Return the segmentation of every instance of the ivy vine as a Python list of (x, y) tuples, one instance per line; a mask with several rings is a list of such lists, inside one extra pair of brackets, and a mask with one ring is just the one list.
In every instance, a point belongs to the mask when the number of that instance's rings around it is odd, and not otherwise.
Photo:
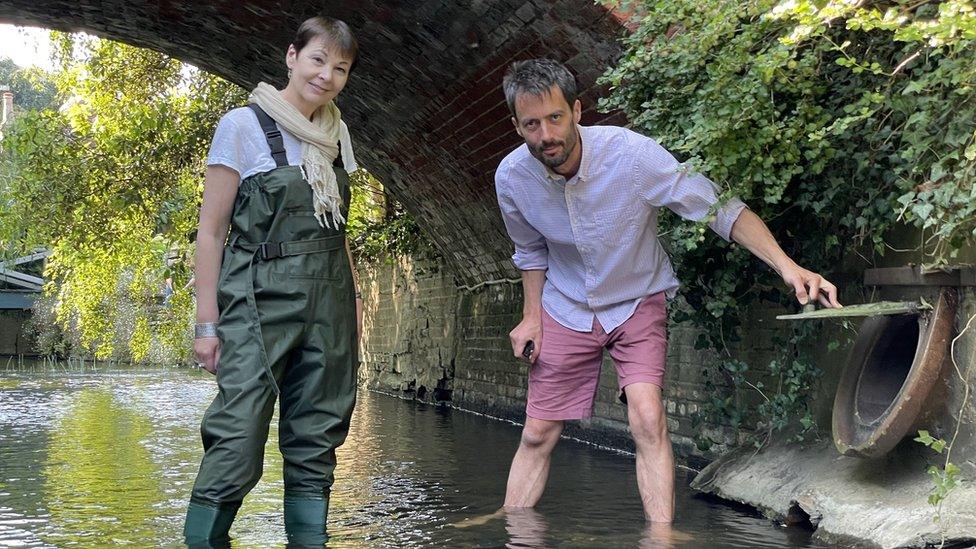
[[(611, 89), (600, 108), (623, 111), (637, 130), (655, 138), (684, 161), (725, 187), (725, 196), (739, 196), (766, 221), (786, 251), (802, 265), (831, 276), (846, 258), (859, 255), (857, 270), (870, 265), (892, 248), (886, 239), (897, 226), (907, 227), (917, 238), (917, 253), (936, 266), (953, 262), (976, 238), (976, 18), (971, 0), (924, 1), (756, 0), (648, 0), (605, 3), (633, 12), (633, 31), (623, 38), (624, 55), (600, 80)], [(742, 312), (761, 299), (790, 305), (792, 293), (781, 292), (778, 277), (738, 246), (725, 244), (700, 225), (690, 225), (665, 216), (662, 225), (684, 284), (683, 296), (690, 307), (674, 316), (702, 329), (701, 347), (713, 348), (720, 358), (709, 370), (711, 383), (759, 395), (759, 405), (717, 391), (701, 418), (733, 426), (755, 426), (759, 445), (775, 432), (815, 433), (807, 397), (821, 372), (808, 356), (815, 329), (798, 325), (783, 346), (782, 357), (760, 369), (776, 386), (761, 386), (746, 375), (751, 366), (734, 358), (727, 349), (741, 338)]]

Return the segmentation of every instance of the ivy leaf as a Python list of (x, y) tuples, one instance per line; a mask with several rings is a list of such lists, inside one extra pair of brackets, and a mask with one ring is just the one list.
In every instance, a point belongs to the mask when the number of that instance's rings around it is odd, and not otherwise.
[(934, 209), (934, 205), (930, 203), (918, 203), (913, 206), (911, 210), (914, 215), (919, 219), (923, 221), (927, 220), (929, 216)]
[(917, 93), (923, 90), (926, 82), (919, 80), (912, 80), (906, 85), (902, 91), (902, 95), (907, 95)]

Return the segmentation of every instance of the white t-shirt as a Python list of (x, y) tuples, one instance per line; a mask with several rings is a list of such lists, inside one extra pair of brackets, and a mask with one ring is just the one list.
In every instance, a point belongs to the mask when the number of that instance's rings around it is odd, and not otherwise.
[[(242, 180), (252, 175), (273, 170), (277, 166), (271, 154), (269, 145), (255, 113), (249, 107), (240, 107), (230, 111), (221, 118), (216, 130), (207, 159), (207, 165), (223, 165), (238, 172)], [(352, 173), (358, 169), (353, 153), (349, 132), (345, 123), (340, 120), (340, 145), (342, 160), (346, 171)], [(301, 142), (290, 133), (279, 126), (282, 136), (288, 164), (297, 166), (301, 164)]]

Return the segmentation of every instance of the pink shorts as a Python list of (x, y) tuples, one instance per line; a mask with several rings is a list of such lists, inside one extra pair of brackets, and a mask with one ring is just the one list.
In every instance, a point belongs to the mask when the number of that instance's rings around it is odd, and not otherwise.
[(647, 382), (663, 388), (667, 341), (666, 328), (667, 315), (665, 294), (661, 292), (644, 298), (629, 319), (608, 334), (595, 317), (591, 332), (579, 332), (561, 325), (543, 310), (543, 339), (541, 352), (536, 362), (530, 369), (528, 387), (527, 416), (539, 419), (556, 420), (580, 419), (590, 417), (598, 387), (604, 347), (608, 350), (616, 366), (620, 390), (633, 383)]

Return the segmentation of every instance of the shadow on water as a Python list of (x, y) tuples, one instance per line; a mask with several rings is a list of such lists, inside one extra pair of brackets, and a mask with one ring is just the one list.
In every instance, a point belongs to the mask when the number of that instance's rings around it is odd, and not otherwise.
[[(767, 547), (826, 547), (810, 538), (810, 531), (780, 527), (745, 510), (693, 494), (681, 473), (676, 497), (678, 518), (673, 528), (645, 526), (634, 479), (633, 457), (566, 440), (561, 442), (554, 455), (549, 489), (537, 509), (500, 512), (509, 463), (519, 438), (519, 427), (478, 415), (399, 400), (362, 391), (346, 445), (341, 448), (330, 510), (330, 547)], [(185, 506), (200, 457), (199, 422), (216, 389), (213, 379), (200, 371), (143, 368), (79, 369), (33, 367), (0, 372), (0, 545), (69, 547), (117, 544), (179, 545)], [(264, 477), (245, 502), (233, 529), (233, 547), (283, 545), (281, 464), (275, 420), (268, 440)]]

